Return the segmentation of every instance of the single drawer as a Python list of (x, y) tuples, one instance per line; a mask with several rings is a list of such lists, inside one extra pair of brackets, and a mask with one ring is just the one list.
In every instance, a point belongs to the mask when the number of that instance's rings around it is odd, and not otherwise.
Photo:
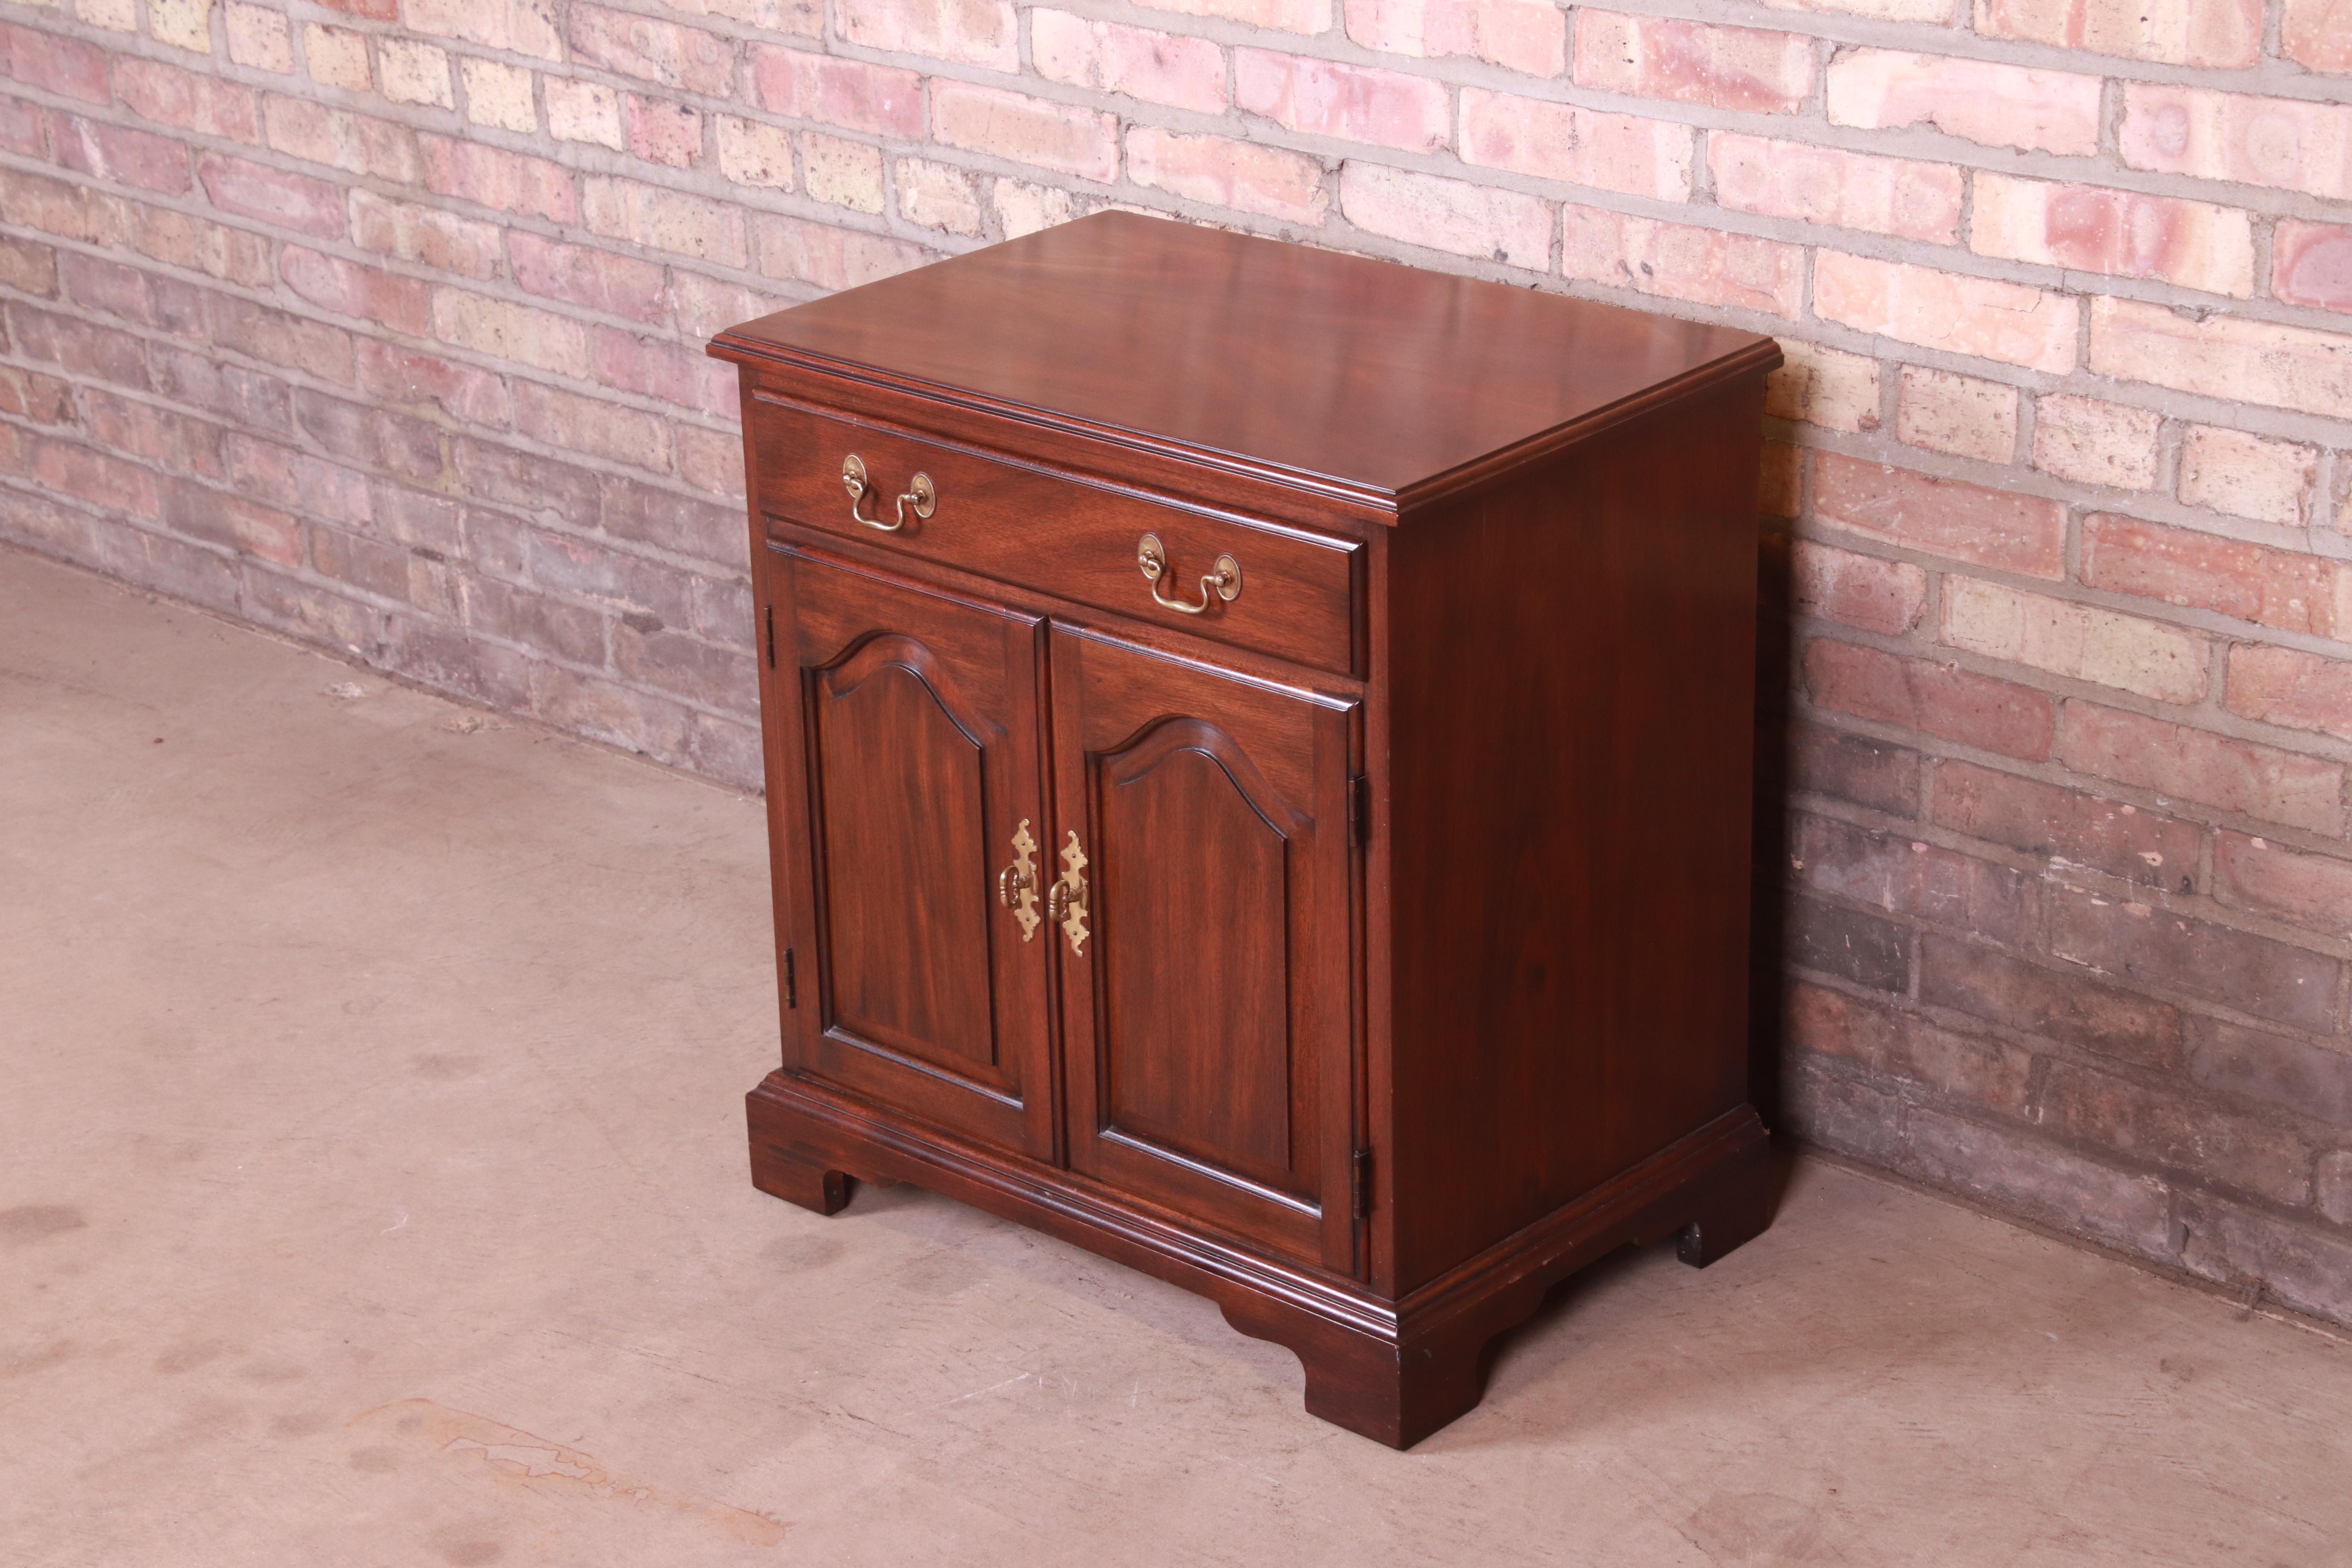
[[(1334, 672), (1352, 673), (1357, 542), (1235, 519), (1050, 472), (755, 395), (751, 458), (760, 505), (772, 516), (1031, 589)], [(864, 475), (863, 493), (853, 501), (844, 470)], [(1156, 579), (1143, 569), (1147, 557), (1159, 563)]]

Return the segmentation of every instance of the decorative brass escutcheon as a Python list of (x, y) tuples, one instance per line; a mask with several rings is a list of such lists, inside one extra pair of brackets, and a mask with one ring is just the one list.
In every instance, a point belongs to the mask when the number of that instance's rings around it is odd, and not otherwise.
[(1048, 889), (1047, 916), (1058, 920), (1074, 954), (1083, 956), (1083, 943), (1090, 933), (1085, 923), (1088, 913), (1086, 903), (1087, 886), (1080, 872), (1088, 863), (1074, 830), (1067, 834), (1068, 842), (1059, 854), (1065, 868), (1062, 877)]
[(898, 531), (906, 527), (908, 503), (912, 502), (916, 517), (929, 519), (937, 508), (937, 491), (929, 475), (919, 471), (912, 479), (908, 491), (897, 498), (897, 521), (889, 522), (862, 515), (862, 499), (873, 487), (866, 466), (858, 454), (851, 453), (843, 460), (842, 483), (851, 500), (853, 519), (864, 525), (883, 531)]
[(1156, 534), (1148, 533), (1139, 540), (1137, 553), (1139, 568), (1150, 584), (1153, 602), (1165, 608), (1193, 616), (1204, 614), (1218, 601), (1230, 602), (1237, 598), (1243, 587), (1242, 569), (1235, 556), (1223, 552), (1214, 559), (1212, 572), (1200, 577), (1201, 599), (1196, 605), (1163, 596), (1159, 586), (1161, 577), (1170, 570), (1165, 549)]
[(1039, 847), (1029, 833), (1029, 821), (1023, 818), (1011, 840), (1016, 853), (1015, 861), (999, 873), (997, 887), (1001, 904), (1011, 910), (1021, 927), (1024, 943), (1032, 940), (1042, 919), (1036, 911), (1038, 898), (1034, 856)]

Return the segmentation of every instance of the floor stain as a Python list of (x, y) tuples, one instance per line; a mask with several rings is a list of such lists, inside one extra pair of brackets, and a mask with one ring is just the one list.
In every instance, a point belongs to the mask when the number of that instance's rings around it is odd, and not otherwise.
[[(401, 1451), (430, 1456), (442, 1463), (481, 1468), (501, 1483), (521, 1487), (547, 1499), (628, 1507), (667, 1514), (748, 1544), (764, 1546), (780, 1544), (789, 1529), (788, 1523), (702, 1496), (637, 1483), (608, 1472), (593, 1456), (428, 1399), (410, 1399), (374, 1408), (350, 1420), (350, 1429), (381, 1440), (353, 1453), (352, 1465), (364, 1469), (390, 1468)], [(494, 1556), (453, 1556), (458, 1549), (483, 1545), (499, 1551), (494, 1542), (473, 1540), (436, 1544), (451, 1563), (489, 1563)]]
[(86, 1227), (89, 1222), (80, 1208), (59, 1205), (31, 1205), (0, 1210), (0, 1243), (16, 1247)]

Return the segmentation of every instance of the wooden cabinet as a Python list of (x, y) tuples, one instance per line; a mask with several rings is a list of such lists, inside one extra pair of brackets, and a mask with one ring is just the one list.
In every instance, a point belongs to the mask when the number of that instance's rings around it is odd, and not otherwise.
[(1686, 1261), (1707, 1263), (1766, 1223), (1762, 1131), (1744, 1092), (1757, 457), (1769, 339), (1137, 216), (1109, 213), (786, 311), (723, 333), (712, 350), (740, 365), (762, 668), (783, 1054), (749, 1100), (753, 1179), (765, 1190), (830, 1215), (864, 1178), (923, 1184), (1211, 1296), (1236, 1327), (1298, 1352), (1313, 1413), (1404, 1447), (1477, 1402), (1486, 1349), (1565, 1274), (1625, 1241), (1676, 1237)]

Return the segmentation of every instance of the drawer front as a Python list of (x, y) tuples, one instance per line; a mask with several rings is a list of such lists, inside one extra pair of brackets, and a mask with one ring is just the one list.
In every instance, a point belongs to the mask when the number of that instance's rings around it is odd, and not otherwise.
[[(754, 395), (752, 451), (758, 496), (769, 516), (1189, 633), (1338, 673), (1353, 673), (1358, 544), (1193, 510)], [(845, 462), (855, 456), (866, 477), (866, 493), (854, 506), (843, 479)], [(1147, 536), (1156, 540), (1162, 568), (1155, 583), (1142, 569), (1139, 552)], [(1202, 581), (1223, 573), (1233, 595)], [(912, 498), (919, 473), (929, 481), (924, 500)]]

